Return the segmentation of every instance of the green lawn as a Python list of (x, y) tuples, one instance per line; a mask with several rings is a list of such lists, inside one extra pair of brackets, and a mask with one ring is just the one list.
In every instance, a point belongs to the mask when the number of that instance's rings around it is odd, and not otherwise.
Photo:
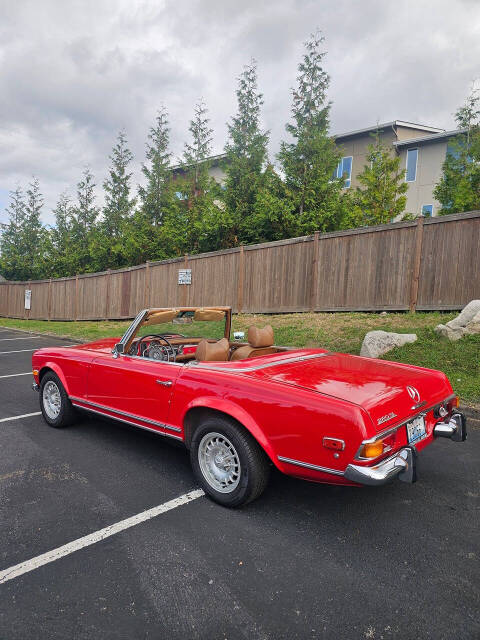
[[(444, 323), (457, 315), (456, 313), (420, 312), (415, 314), (405, 313), (390, 313), (383, 315), (368, 313), (352, 313), (259, 315), (244, 314), (233, 316), (233, 330), (246, 330), (251, 323), (260, 326), (271, 323), (275, 332), (275, 344), (326, 348), (358, 355), (365, 332), (376, 329), (418, 334), (418, 342), (393, 350), (384, 358), (442, 370), (448, 375), (454, 389), (466, 404), (480, 404), (480, 334), (466, 337), (457, 342), (451, 342), (436, 335), (433, 330), (437, 324)], [(125, 321), (81, 322), (51, 322), (0, 318), (0, 325), (10, 327), (71, 337), (81, 340), (90, 340), (107, 336), (120, 336), (130, 323)], [(209, 323), (205, 323), (205, 336), (210, 337), (208, 330)], [(176, 330), (182, 332), (181, 326)]]

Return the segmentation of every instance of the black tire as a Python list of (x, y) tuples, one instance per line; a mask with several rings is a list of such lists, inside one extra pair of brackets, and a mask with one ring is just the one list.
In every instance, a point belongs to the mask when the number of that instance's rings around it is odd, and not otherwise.
[[(55, 428), (63, 428), (74, 422), (76, 416), (76, 412), (70, 401), (64, 388), (58, 376), (53, 372), (49, 371), (41, 379), (39, 394), (40, 406), (42, 414), (48, 425)], [(54, 390), (54, 386), (58, 389), (59, 395), (59, 408), (58, 415), (53, 415), (51, 406), (49, 407), (47, 399), (47, 394), (49, 390)]]
[[(213, 416), (204, 420), (194, 431), (190, 449), (190, 459), (195, 476), (206, 494), (219, 504), (231, 508), (241, 506), (256, 499), (264, 490), (268, 481), (270, 470), (270, 463), (266, 454), (253, 437), (239, 425), (227, 418)], [(231, 465), (239, 472), (235, 474), (236, 480), (230, 485), (234, 488), (225, 487), (223, 492), (218, 490), (214, 485), (216, 479), (209, 478), (209, 472), (206, 468), (206, 457), (203, 453), (207, 444), (218, 442), (227, 450), (235, 453), (228, 458), (239, 463)], [(203, 450), (199, 453), (201, 446)]]

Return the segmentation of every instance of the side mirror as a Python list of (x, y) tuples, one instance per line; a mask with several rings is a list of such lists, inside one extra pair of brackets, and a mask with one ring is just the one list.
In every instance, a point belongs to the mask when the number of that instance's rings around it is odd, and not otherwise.
[(114, 357), (118, 357), (118, 355), (120, 355), (124, 353), (124, 344), (122, 343), (116, 343), (112, 352), (112, 353)]

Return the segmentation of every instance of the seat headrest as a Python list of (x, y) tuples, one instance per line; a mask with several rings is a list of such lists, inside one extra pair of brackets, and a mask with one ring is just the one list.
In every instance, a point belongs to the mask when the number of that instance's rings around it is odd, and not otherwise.
[(248, 328), (248, 342), (250, 346), (255, 348), (266, 347), (271, 347), (274, 343), (274, 337), (272, 325), (268, 325), (261, 329), (253, 325)]
[(224, 338), (215, 343), (211, 343), (204, 339), (198, 344), (195, 354), (195, 359), (198, 361), (228, 361), (230, 342), (225, 338)]

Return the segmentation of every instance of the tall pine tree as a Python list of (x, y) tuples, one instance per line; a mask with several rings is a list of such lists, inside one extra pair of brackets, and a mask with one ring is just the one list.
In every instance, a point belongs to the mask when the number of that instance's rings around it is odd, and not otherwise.
[(297, 217), (297, 233), (310, 233), (316, 230), (327, 231), (339, 228), (344, 213), (343, 180), (332, 177), (340, 157), (333, 138), (329, 137), (329, 116), (331, 105), (327, 100), (327, 95), (330, 79), (323, 67), (323, 60), (327, 52), (322, 51), (324, 39), (317, 31), (305, 44), (305, 53), (298, 67), (297, 86), (293, 91), (292, 121), (285, 126), (293, 141), (282, 142), (278, 157), (284, 176), (287, 193), (291, 206)]
[(480, 209), (480, 90), (473, 88), (464, 105), (457, 110), (455, 117), (458, 127), (464, 131), (450, 142), (442, 171), (442, 176), (434, 191), (434, 196), (441, 204), (439, 215)]
[(148, 137), (146, 156), (147, 162), (142, 165), (142, 170), (147, 185), (139, 187), (139, 195), (141, 200), (143, 213), (151, 224), (156, 227), (161, 225), (164, 215), (171, 205), (172, 200), (170, 163), (171, 159), (171, 153), (169, 149), (170, 133), (167, 111), (163, 106), (157, 115), (155, 126), (151, 128)]
[(142, 172), (146, 182), (138, 188), (140, 206), (134, 215), (130, 225), (130, 230), (125, 240), (125, 247), (130, 263), (136, 264), (149, 260), (162, 259), (170, 256), (170, 248), (165, 245), (164, 231), (162, 227), (166, 217), (176, 205), (170, 167), (171, 153), (169, 149), (170, 133), (167, 110), (162, 106), (156, 117), (155, 125), (149, 131), (146, 154), (146, 161), (142, 166)]
[(122, 130), (118, 135), (117, 142), (110, 156), (111, 164), (108, 178), (103, 184), (105, 195), (105, 205), (103, 209), (103, 218), (99, 224), (98, 232), (94, 234), (92, 252), (94, 257), (95, 269), (102, 270), (109, 268), (118, 268), (128, 264), (127, 251), (125, 244), (125, 237), (128, 233), (128, 226), (135, 207), (136, 199), (130, 197), (131, 188), (130, 183), (132, 173), (128, 171), (129, 166), (133, 159), (133, 155), (127, 145), (126, 133)]
[(1, 225), (3, 232), (0, 236), (0, 272), (7, 280), (19, 280), (24, 279), (25, 274), (23, 257), (22, 252), (22, 240), (21, 236), (25, 218), (25, 203), (23, 191), (19, 185), (15, 190), (10, 192), (10, 201), (9, 206), (5, 209), (8, 216), (8, 223)]
[(226, 205), (221, 228), (222, 242), (223, 246), (234, 246), (243, 242), (249, 242), (252, 237), (252, 219), (257, 198), (262, 185), (263, 172), (267, 159), (267, 146), (270, 133), (261, 129), (260, 122), (260, 111), (263, 104), (263, 95), (258, 91), (257, 68), (256, 61), (252, 60), (250, 64), (244, 68), (238, 79), (237, 98), (237, 112), (228, 126), (229, 138), (225, 146), (226, 158), (226, 172), (224, 201)]
[(75, 265), (74, 260), (75, 250), (72, 244), (72, 206), (69, 196), (64, 192), (60, 196), (53, 211), (55, 219), (55, 225), (50, 231), (50, 275), (53, 277), (63, 277), (75, 274)]
[(218, 205), (220, 189), (215, 180), (209, 175), (212, 135), (213, 131), (209, 125), (208, 111), (203, 101), (199, 101), (194, 107), (194, 116), (189, 125), (191, 141), (185, 143), (182, 166), (176, 171), (173, 182), (177, 198), (176, 205), (165, 219), (164, 234), (166, 244), (173, 249), (174, 254), (193, 253), (211, 250), (217, 243), (215, 236), (218, 226), (218, 220), (221, 210)]
[(74, 273), (83, 273), (95, 270), (95, 265), (92, 256), (92, 248), (94, 235), (97, 231), (97, 219), (99, 214), (99, 210), (95, 203), (95, 195), (94, 191), (95, 187), (94, 177), (88, 165), (83, 172), (83, 176), (77, 185), (77, 203), (71, 208), (72, 234), (72, 248), (74, 252), (72, 256), (72, 265)]
[(129, 166), (133, 159), (133, 155), (127, 145), (126, 133), (123, 130), (118, 133), (117, 143), (113, 149), (110, 158), (112, 164), (109, 170), (109, 178), (105, 181), (103, 185), (105, 192), (105, 205), (103, 209), (103, 214), (102, 227), (106, 235), (117, 239), (122, 233), (124, 228), (125, 222), (131, 215), (135, 206), (135, 198), (130, 198), (130, 193), (131, 189), (130, 184), (132, 173), (128, 171)]
[(46, 268), (45, 256), (47, 235), (45, 230), (42, 225), (40, 217), (44, 202), (43, 196), (41, 193), (38, 179), (34, 178), (26, 191), (25, 216), (21, 234), (24, 256), (25, 271), (28, 279), (37, 279), (44, 276)]

